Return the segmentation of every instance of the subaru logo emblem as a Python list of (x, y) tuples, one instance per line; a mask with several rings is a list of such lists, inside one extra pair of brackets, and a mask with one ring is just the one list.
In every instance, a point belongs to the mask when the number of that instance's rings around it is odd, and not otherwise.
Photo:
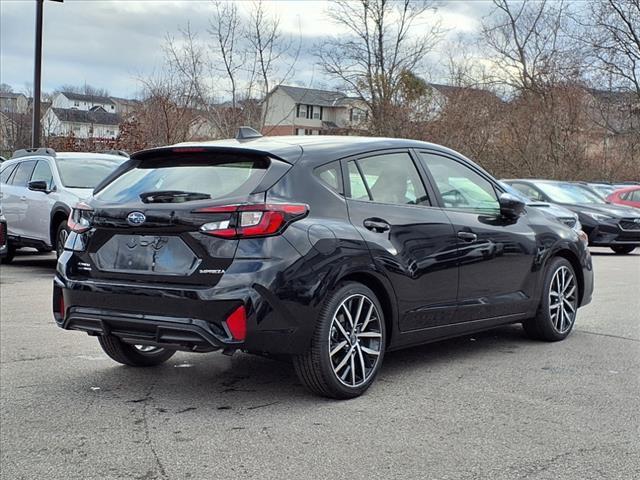
[(636, 218), (632, 221), (634, 221), (634, 223), (640, 224), (640, 218)]
[(142, 224), (146, 221), (146, 216), (141, 212), (140, 212), (135, 211), (130, 213), (127, 217), (127, 221), (130, 225), (134, 226), (138, 226)]

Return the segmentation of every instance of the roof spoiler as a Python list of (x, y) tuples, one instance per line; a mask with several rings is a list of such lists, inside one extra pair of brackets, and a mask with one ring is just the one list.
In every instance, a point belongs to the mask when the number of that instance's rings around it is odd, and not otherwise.
[(130, 157), (129, 153), (123, 150), (122, 150), (110, 149), (112, 150), (107, 150), (96, 152), (99, 153), (104, 154), (115, 155), (124, 157), (128, 158)]
[(11, 158), (12, 159), (28, 156), (39, 155), (54, 157), (56, 157), (56, 151), (51, 148), (30, 148), (28, 149), (24, 149), (16, 150)]
[(245, 140), (257, 138), (261, 138), (262, 134), (250, 127), (246, 126), (240, 126), (235, 138), (238, 140)]

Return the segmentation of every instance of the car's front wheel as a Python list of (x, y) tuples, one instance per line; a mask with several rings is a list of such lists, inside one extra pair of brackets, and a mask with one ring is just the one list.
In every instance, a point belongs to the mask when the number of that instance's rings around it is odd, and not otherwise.
[(523, 322), (523, 326), (527, 334), (532, 338), (548, 341), (557, 341), (562, 340), (568, 336), (574, 325), (577, 313), (579, 294), (579, 286), (575, 272), (569, 261), (561, 257), (555, 257), (550, 262), (546, 271), (541, 301), (536, 316)]
[(636, 247), (632, 245), (614, 245), (616, 246), (611, 246), (611, 249), (617, 254), (628, 254), (632, 252)]
[(56, 257), (59, 258), (64, 250), (64, 246), (69, 235), (69, 230), (67, 224), (67, 220), (60, 222), (57, 227), (56, 234), (55, 249), (56, 253)]
[(111, 335), (100, 335), (98, 340), (104, 352), (111, 358), (117, 362), (129, 366), (142, 367), (155, 366), (165, 362), (175, 354), (175, 350), (172, 350), (158, 347), (141, 345), (133, 345), (125, 343), (116, 337)]
[(374, 380), (381, 366), (385, 351), (386, 333), (383, 311), (375, 294), (366, 286), (353, 282), (341, 284), (326, 300), (317, 321), (310, 349), (303, 355), (294, 357), (294, 366), (297, 374), (303, 384), (314, 393), (331, 398), (344, 399), (358, 396), (365, 392)]

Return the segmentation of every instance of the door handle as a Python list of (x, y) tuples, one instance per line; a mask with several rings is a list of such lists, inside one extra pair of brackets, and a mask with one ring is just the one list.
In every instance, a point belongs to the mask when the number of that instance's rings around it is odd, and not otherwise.
[(25, 196), (21, 196), (20, 199), (22, 201), (26, 201), (27, 199), (27, 197)]
[(456, 234), (458, 238), (467, 242), (472, 242), (476, 241), (478, 237), (475, 233), (465, 231), (461, 231)]
[(365, 219), (363, 224), (367, 229), (375, 232), (380, 233), (390, 230), (390, 225), (385, 221), (381, 219)]

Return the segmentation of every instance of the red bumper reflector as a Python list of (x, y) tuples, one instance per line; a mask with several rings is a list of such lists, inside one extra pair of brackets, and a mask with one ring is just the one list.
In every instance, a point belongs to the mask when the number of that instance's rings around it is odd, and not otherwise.
[(240, 306), (227, 318), (226, 322), (229, 330), (231, 334), (234, 339), (240, 341), (244, 341), (246, 337), (246, 311), (244, 306)]

